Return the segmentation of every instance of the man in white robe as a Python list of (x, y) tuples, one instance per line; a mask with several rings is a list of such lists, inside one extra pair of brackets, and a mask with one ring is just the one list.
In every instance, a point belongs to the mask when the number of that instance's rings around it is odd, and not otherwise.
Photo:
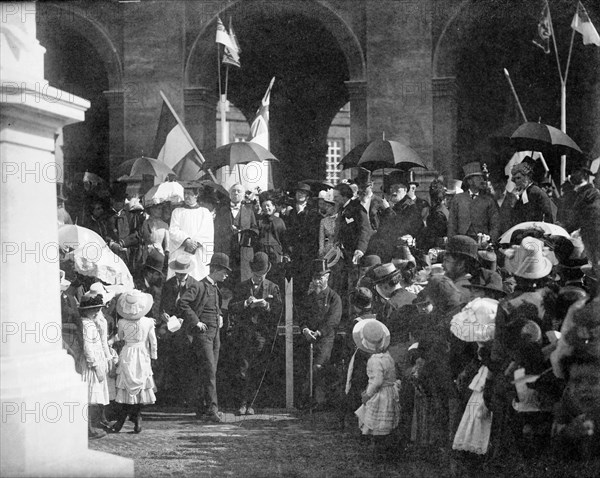
[[(169, 231), (169, 261), (173, 261), (183, 254), (188, 253), (192, 254), (192, 266), (188, 274), (197, 280), (201, 280), (209, 274), (208, 265), (212, 257), (214, 249), (214, 225), (212, 213), (206, 208), (199, 205), (198, 201), (199, 189), (192, 187), (185, 187), (184, 192), (185, 207), (175, 208), (172, 214)], [(174, 275), (173, 269), (169, 269), (167, 280)]]

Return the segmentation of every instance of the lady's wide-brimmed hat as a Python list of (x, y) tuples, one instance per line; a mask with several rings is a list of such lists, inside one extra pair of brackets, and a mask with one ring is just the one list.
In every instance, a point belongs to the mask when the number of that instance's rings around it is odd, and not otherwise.
[(110, 290), (100, 282), (95, 282), (90, 286), (89, 291), (85, 294), (91, 296), (89, 297), (94, 297), (100, 295), (102, 296), (103, 301), (105, 305), (107, 304), (114, 298), (115, 294), (114, 292)]
[(253, 273), (257, 274), (262, 276), (267, 274), (271, 268), (271, 264), (267, 254), (263, 252), (256, 252), (253, 258), (250, 262), (250, 267)]
[(153, 299), (152, 295), (136, 290), (132, 290), (127, 292), (122, 293), (117, 302), (117, 311), (119, 315), (125, 319), (132, 320), (138, 320), (149, 312), (153, 304)]
[(168, 267), (176, 273), (187, 274), (193, 267), (192, 258), (191, 254), (186, 253), (180, 255), (175, 259), (169, 262)]
[(498, 301), (490, 298), (476, 298), (464, 306), (462, 310), (452, 318), (450, 326), (451, 332), (459, 339), (466, 342), (485, 342), (493, 340), (495, 332), (495, 319), (498, 307)]
[(365, 319), (360, 321), (354, 326), (352, 334), (353, 335), (353, 339), (358, 349), (371, 354), (380, 353), (386, 350), (390, 343), (390, 333), (388, 328), (382, 323), (375, 319)]
[(508, 258), (505, 262), (505, 269), (516, 276), (531, 280), (540, 279), (549, 275), (552, 269), (552, 263), (546, 256), (548, 249), (541, 240), (531, 237), (525, 237), (522, 241), (520, 246), (514, 246), (505, 252)]

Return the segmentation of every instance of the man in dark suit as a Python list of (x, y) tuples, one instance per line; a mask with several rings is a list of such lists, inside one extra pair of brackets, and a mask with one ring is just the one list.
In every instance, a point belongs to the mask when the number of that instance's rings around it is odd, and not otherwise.
[(311, 208), (308, 201), (311, 193), (310, 185), (300, 182), (295, 189), (295, 205), (284, 219), (286, 230), (287, 243), (290, 251), (290, 272), (294, 279), (294, 302), (298, 303), (306, 293), (310, 280), (310, 273), (307, 269), (306, 264), (317, 257), (320, 218), (317, 212)]
[(180, 299), (180, 307), (183, 313), (183, 330), (192, 346), (199, 372), (199, 398), (196, 415), (199, 419), (207, 412), (209, 420), (219, 423), (223, 420), (222, 414), (218, 409), (218, 402), (216, 384), (216, 376), (220, 347), (220, 329), (224, 323), (221, 313), (221, 294), (217, 284), (225, 280), (231, 271), (228, 255), (221, 253), (216, 253), (212, 256), (209, 266), (209, 275), (189, 287)]
[(300, 324), (300, 329), (307, 342), (313, 345), (313, 383), (315, 389), (320, 387), (321, 383), (323, 367), (330, 359), (338, 326), (340, 322), (342, 313), (342, 302), (340, 296), (328, 286), (330, 272), (325, 261), (316, 259), (309, 268), (312, 270), (312, 279), (308, 294), (301, 305)]
[(173, 330), (173, 326), (169, 324), (169, 319), (173, 316), (180, 320), (184, 319), (180, 304), (180, 300), (187, 290), (199, 282), (188, 274), (192, 268), (191, 254), (182, 254), (169, 263), (169, 268), (176, 274), (166, 281), (163, 286), (160, 308), (162, 322), (157, 333), (159, 352), (159, 362), (164, 362), (165, 382), (166, 396), (162, 399), (170, 403), (179, 402), (185, 405), (193, 400), (192, 382), (188, 373), (190, 365), (194, 363), (194, 356), (193, 349), (183, 329)]
[(501, 235), (509, 229), (512, 225), (511, 223), (512, 209), (517, 200), (516, 196), (506, 190), (506, 186), (508, 177), (503, 175), (496, 179), (493, 183), (494, 198), (499, 208), (499, 235)]
[(230, 203), (217, 208), (214, 224), (214, 251), (223, 253), (230, 257), (232, 273), (226, 284), (229, 288), (241, 281), (249, 279), (251, 275), (249, 264), (253, 257), (254, 253), (253, 245), (254, 239), (258, 237), (258, 225), (251, 205), (242, 203), (245, 193), (243, 186), (239, 183), (233, 185), (230, 189)]
[(480, 164), (476, 162), (466, 164), (463, 168), (465, 175), (463, 182), (463, 188), (465, 192), (455, 195), (450, 208), (450, 214), (448, 220), (448, 238), (458, 235), (466, 235), (478, 241), (478, 234), (484, 234), (489, 236), (491, 242), (495, 242), (499, 236), (499, 220), (498, 207), (492, 196), (486, 190)]
[(517, 200), (513, 206), (511, 218), (512, 226), (525, 222), (533, 221), (550, 223), (554, 223), (554, 215), (552, 207), (552, 201), (543, 190), (533, 183), (533, 169), (531, 165), (531, 158), (528, 156), (520, 163), (514, 166), (511, 171), (511, 176), (516, 188)]
[(257, 252), (250, 264), (253, 277), (236, 287), (233, 298), (229, 305), (229, 312), (236, 318), (234, 327), (239, 368), (236, 382), (240, 407), (238, 411), (239, 415), (254, 415), (252, 400), (258, 388), (262, 374), (268, 362), (270, 346), (277, 331), (277, 327), (282, 311), (282, 300), (278, 286), (265, 278), (271, 267), (267, 254), (263, 252)]

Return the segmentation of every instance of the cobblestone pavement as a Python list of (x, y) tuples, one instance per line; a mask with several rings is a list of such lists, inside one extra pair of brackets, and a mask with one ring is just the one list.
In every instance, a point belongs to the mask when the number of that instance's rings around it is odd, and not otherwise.
[(111, 434), (101, 439), (89, 441), (89, 448), (134, 459), (136, 477), (308, 477), (312, 478), (347, 477), (428, 477), (530, 477), (571, 476), (579, 478), (600, 476), (600, 460), (588, 465), (515, 460), (504, 462), (492, 468), (457, 462), (445, 451), (437, 449), (421, 450), (413, 448), (393, 462), (374, 460), (369, 441), (359, 435), (356, 424), (341, 430), (334, 413), (320, 412), (312, 414), (288, 413), (284, 411), (271, 411), (251, 416), (238, 417), (226, 412), (224, 422), (219, 424), (196, 420), (194, 414), (152, 407), (145, 410), (143, 416), (143, 432), (134, 435), (132, 423), (127, 422), (119, 434)]

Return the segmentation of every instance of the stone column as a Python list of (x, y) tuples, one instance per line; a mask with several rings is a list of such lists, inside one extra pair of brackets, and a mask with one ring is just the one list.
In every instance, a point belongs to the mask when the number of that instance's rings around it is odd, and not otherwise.
[(368, 135), (367, 93), (367, 86), (366, 81), (358, 80), (345, 81), (345, 83), (348, 89), (350, 101), (350, 120), (351, 148), (369, 140)]
[(441, 77), (432, 79), (433, 99), (433, 119), (434, 139), (433, 143), (434, 165), (437, 170), (446, 177), (448, 176), (455, 177), (460, 174), (460, 166), (456, 157), (457, 123), (456, 79), (456, 77)]
[(199, 86), (189, 87), (184, 89), (184, 113), (185, 117), (183, 120), (190, 134), (198, 147), (201, 151), (210, 150), (216, 148), (216, 111), (218, 99), (213, 90), (207, 87)]
[(2, 250), (0, 323), (1, 331), (0, 366), (0, 403), (3, 419), (0, 428), (1, 476), (133, 476), (133, 461), (87, 449), (87, 388), (75, 371), (73, 360), (62, 348), (55, 180), (58, 175), (53, 153), (55, 130), (65, 125), (84, 120), (90, 102), (48, 86), (41, 95), (39, 85), (47, 84), (43, 76), (44, 49), (36, 39), (35, 3), (3, 3), (0, 27), (1, 65), (0, 159), (1, 169), (0, 206), (0, 238)]
[(109, 121), (109, 168), (111, 180), (116, 180), (114, 173), (115, 167), (122, 163), (125, 159), (124, 152), (125, 143), (124, 112), (124, 92), (121, 90), (109, 90), (102, 92), (108, 101)]

